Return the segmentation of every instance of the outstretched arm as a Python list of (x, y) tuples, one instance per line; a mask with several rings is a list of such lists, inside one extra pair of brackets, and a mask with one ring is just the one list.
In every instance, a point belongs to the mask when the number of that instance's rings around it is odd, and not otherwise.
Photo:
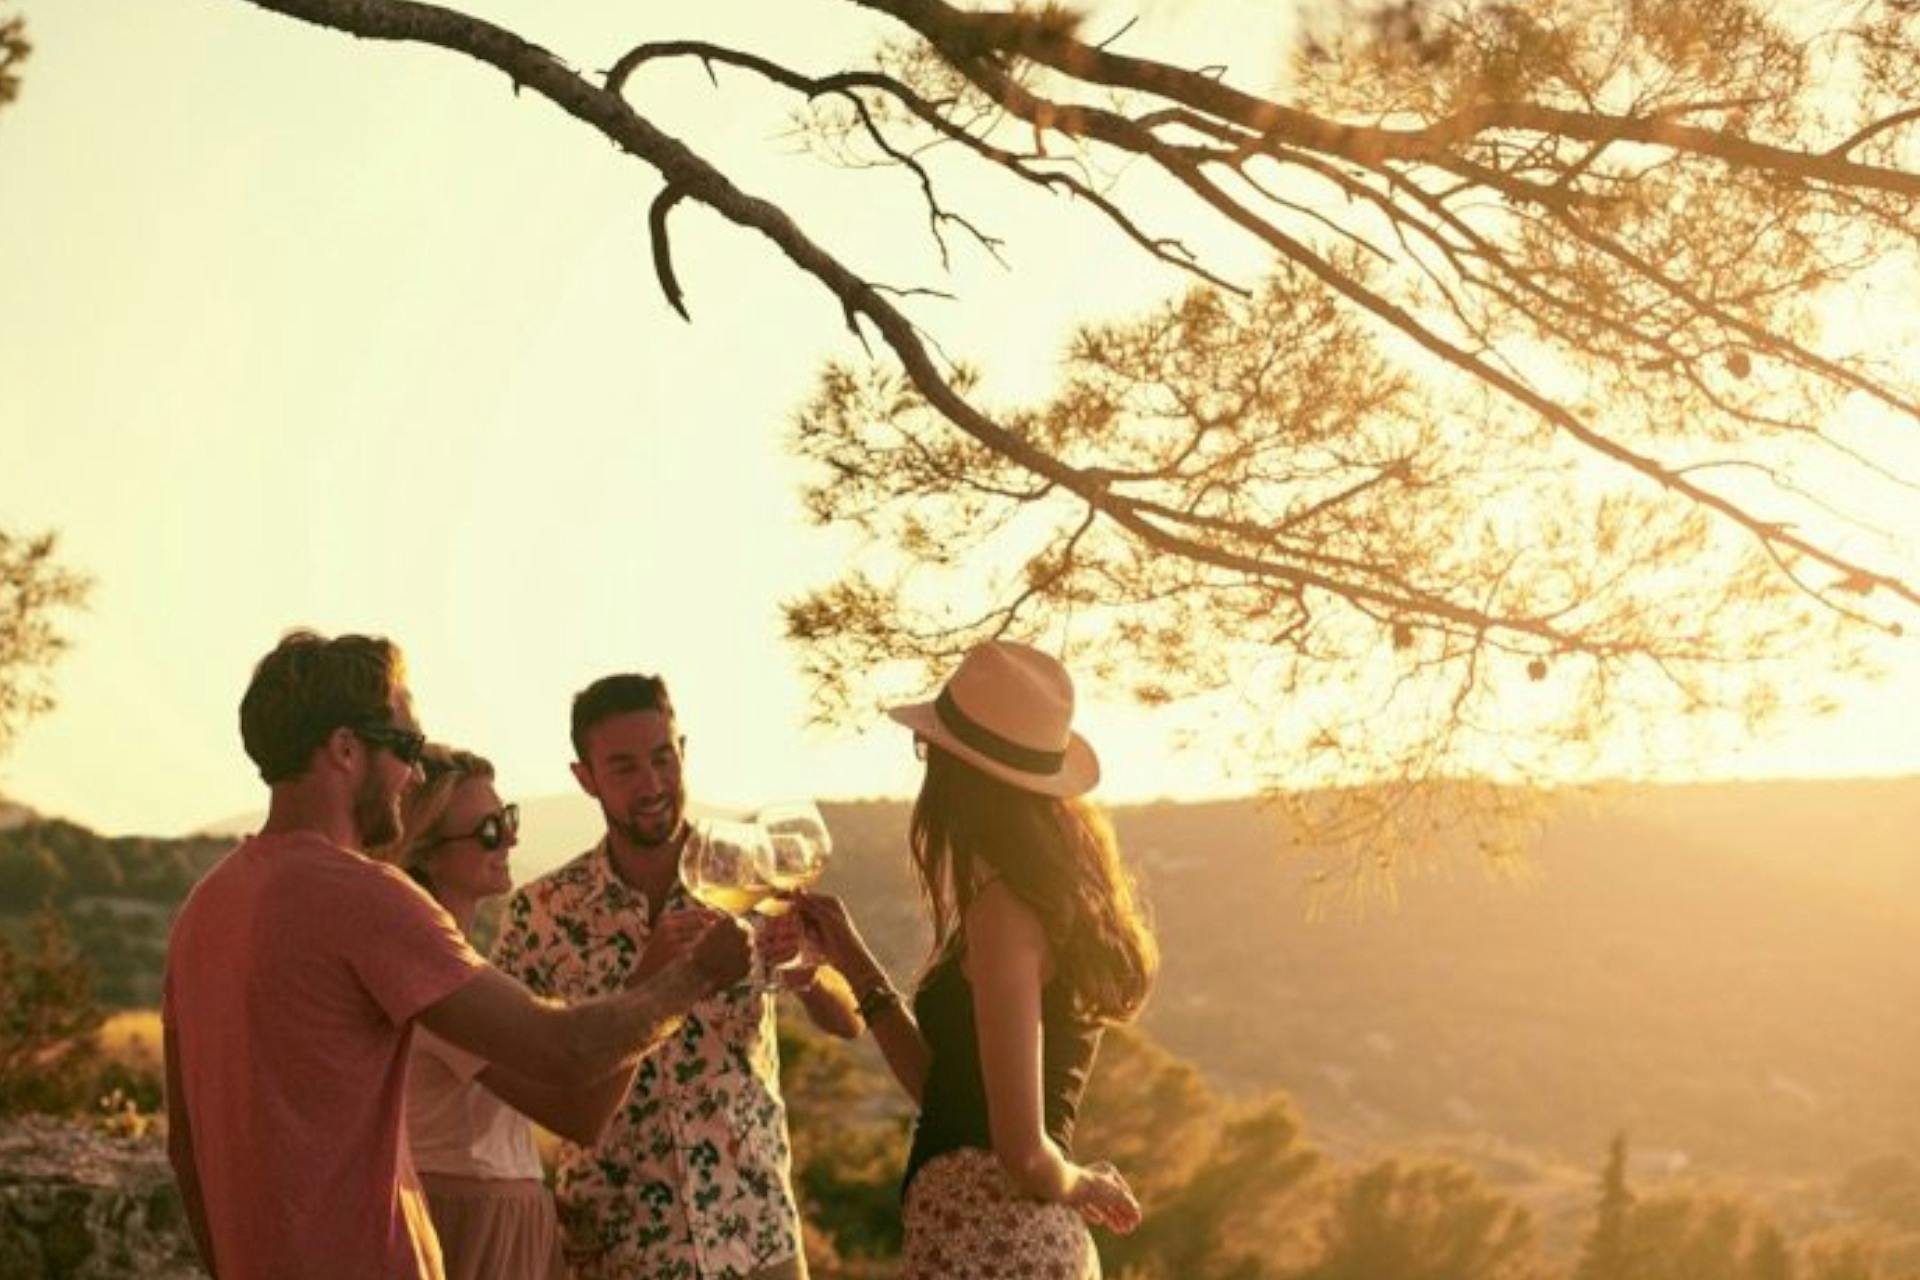
[(568, 1141), (587, 1148), (598, 1144), (629, 1090), (640, 1058), (634, 1060), (597, 1079), (578, 1086), (558, 1085), (529, 1077), (492, 1063), (479, 1073), (477, 1080), (489, 1091), (523, 1115)]
[(600, 1080), (633, 1063), (670, 1033), (696, 1001), (744, 977), (749, 962), (745, 933), (732, 921), (714, 920), (688, 952), (639, 985), (616, 994), (569, 1006), (537, 997), (516, 981), (490, 966), (418, 1015), (423, 1025), (451, 1043), (517, 1075), (562, 1087), (576, 1087), (582, 1082)]
[(866, 1012), (855, 1014), (867, 1024), (892, 1073), (916, 1106), (921, 1105), (930, 1052), (910, 1010), (894, 990), (885, 972), (861, 938), (843, 902), (830, 894), (804, 893), (794, 899), (811, 940), (829, 967), (839, 972), (852, 996)]
[[(571, 1082), (541, 1081), (493, 1063), (479, 1074), (478, 1080), (499, 1098), (554, 1133), (581, 1146), (596, 1146), (629, 1091), (638, 1065), (636, 1060), (596, 1079)], [(644, 989), (676, 960), (685, 957), (715, 920), (706, 911), (682, 910), (661, 915), (651, 932), (625, 984), (628, 991)]]

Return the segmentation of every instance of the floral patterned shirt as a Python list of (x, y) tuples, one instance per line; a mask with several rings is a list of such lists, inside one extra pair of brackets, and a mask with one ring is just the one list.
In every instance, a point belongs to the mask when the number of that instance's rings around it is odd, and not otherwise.
[[(800, 1224), (790, 1180), (790, 1148), (779, 1074), (773, 999), (745, 982), (698, 1003), (679, 1029), (641, 1062), (633, 1086), (601, 1142), (591, 1149), (562, 1143), (555, 1192), (568, 1255), (577, 1276), (646, 1280), (724, 1280), (784, 1262), (800, 1253)], [(493, 955), (494, 963), (538, 994), (573, 1001), (621, 990), (649, 935), (647, 898), (615, 874), (604, 842), (512, 895)], [(677, 882), (662, 909), (670, 912), (688, 901)]]

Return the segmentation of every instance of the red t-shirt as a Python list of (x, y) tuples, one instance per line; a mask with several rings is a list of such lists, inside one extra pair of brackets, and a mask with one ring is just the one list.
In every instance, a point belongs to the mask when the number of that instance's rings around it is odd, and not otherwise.
[(193, 889), (172, 927), (163, 998), (163, 1020), (176, 1046), (184, 1101), (219, 1274), (226, 1280), (357, 1277), (367, 1280), (418, 1280), (442, 1276), (440, 1253), (402, 1137), (411, 1019), (474, 976), (484, 965), (444, 910), (402, 873), (308, 832), (252, 837), (223, 859)]

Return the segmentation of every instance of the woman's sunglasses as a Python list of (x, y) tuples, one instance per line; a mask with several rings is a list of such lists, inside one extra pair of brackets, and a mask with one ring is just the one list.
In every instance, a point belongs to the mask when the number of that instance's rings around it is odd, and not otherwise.
[(473, 831), (443, 836), (423, 845), (423, 849), (436, 847), (443, 844), (468, 839), (476, 841), (484, 850), (497, 851), (517, 834), (519, 823), (519, 807), (510, 803), (482, 818)]

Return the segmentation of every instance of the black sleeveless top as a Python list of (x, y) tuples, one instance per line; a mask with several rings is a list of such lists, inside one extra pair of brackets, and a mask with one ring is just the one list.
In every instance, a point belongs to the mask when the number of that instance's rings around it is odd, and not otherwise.
[[(930, 968), (914, 997), (913, 1012), (931, 1054), (902, 1188), (902, 1195), (920, 1168), (937, 1156), (965, 1147), (992, 1150), (987, 1100), (976, 1033), (972, 990), (956, 946)], [(1099, 1044), (1101, 1024), (1075, 1011), (1069, 991), (1059, 982), (1049, 982), (1042, 992), (1044, 1131), (1068, 1154), (1079, 1103)]]

